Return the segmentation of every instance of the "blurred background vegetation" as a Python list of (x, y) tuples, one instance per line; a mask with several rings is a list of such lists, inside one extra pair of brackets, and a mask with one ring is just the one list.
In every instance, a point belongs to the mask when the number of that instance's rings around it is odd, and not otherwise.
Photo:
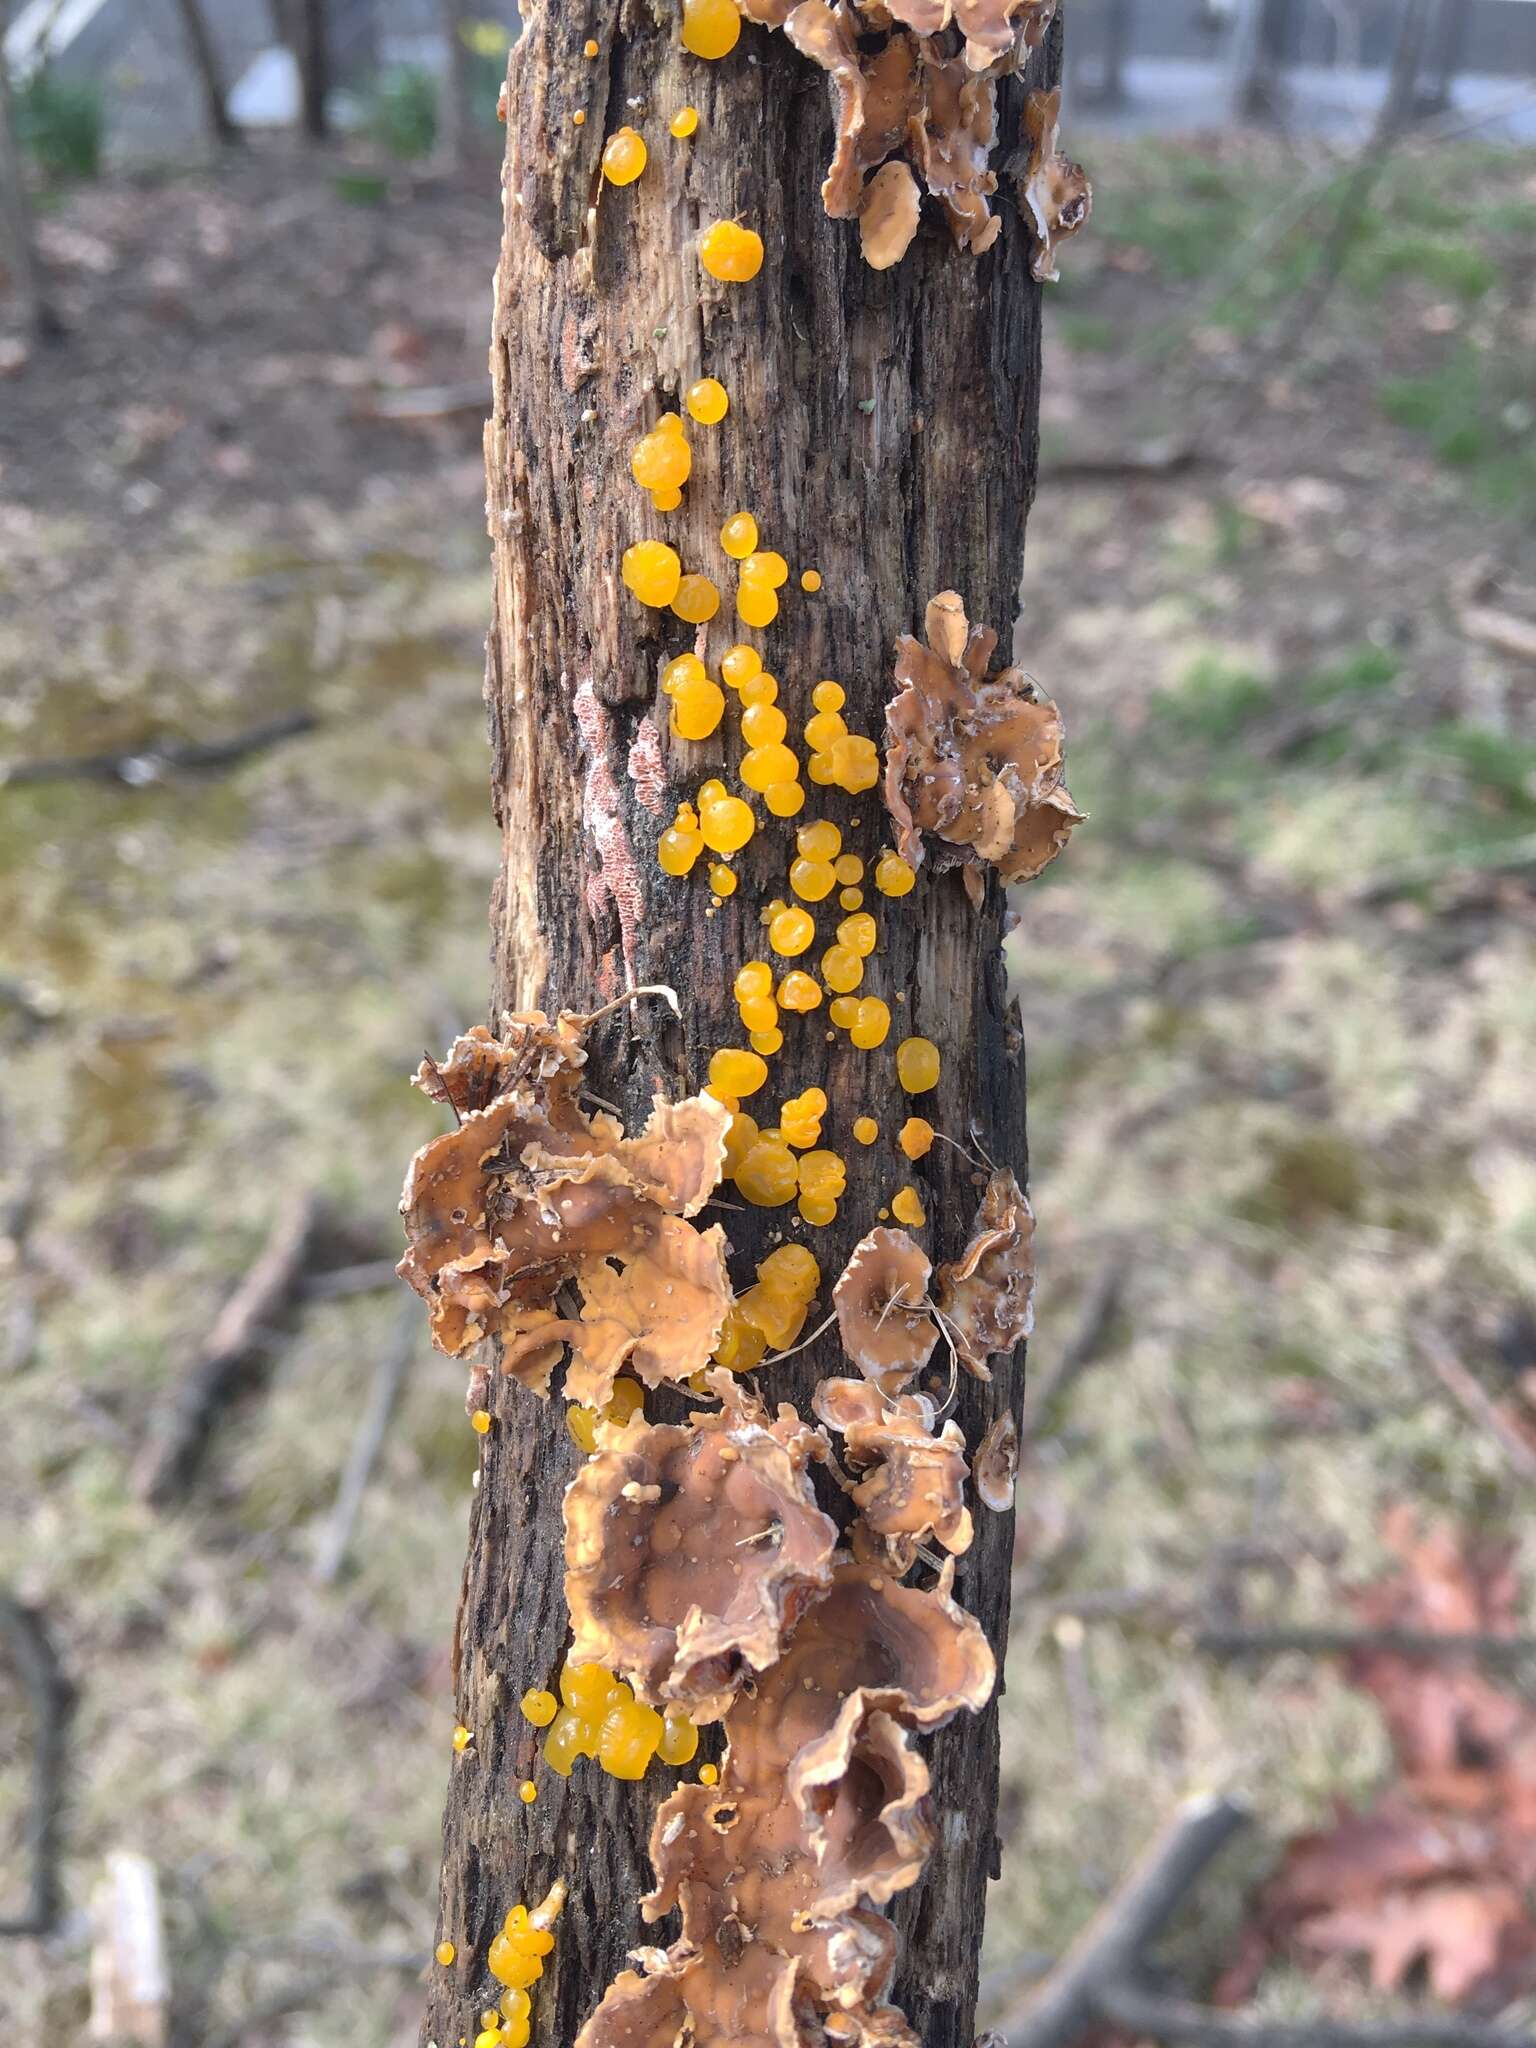
[[(488, 595), (479, 450), (491, 270), (499, 232), (494, 101), (512, 21), (458, 19), (457, 48), (412, 18), (319, 81), (325, 136), (291, 137), (316, 106), (302, 17), (250, 47), (211, 4), (222, 90), (243, 136), (209, 158), (185, 51), (155, 19), (89, 62), (15, 63), (14, 116), (35, 216), (35, 303), (14, 260), (0, 304), (0, 1501), (0, 1582), (42, 1615), (72, 1685), (59, 1917), (49, 1936), (0, 1946), (0, 2026), (26, 2048), (81, 2033), (94, 1890), (109, 1851), (148, 1858), (167, 1919), (173, 2044), (414, 2042), (449, 1750), (448, 1645), (475, 1453), (451, 1370), (384, 1282), (404, 1161), (438, 1121), (404, 1076), (486, 1004), (486, 903), (497, 865), (479, 684)], [(994, 1894), (983, 2016), (995, 2019), (1114, 1886), (1154, 1825), (1191, 1789), (1241, 1783), (1265, 1824), (1207, 1888), (1175, 1950), (1186, 1984), (1207, 1995), (1248, 1936), (1286, 1837), (1389, 1794), (1398, 1762), (1379, 1705), (1346, 1662), (1293, 1652), (1218, 1659), (1201, 1631), (1352, 1621), (1361, 1585), (1405, 1568), (1390, 1516), (1405, 1503), (1467, 1553), (1498, 1540), (1529, 1587), (1536, 1446), (1533, 868), (1536, 864), (1536, 168), (1516, 42), (1490, 72), (1455, 71), (1496, 33), (1474, 21), (1401, 131), (1367, 145), (1394, 31), (1391, 8), (1359, 11), (1363, 42), (1327, 51), (1306, 8), (1209, 22), (1105, 6), (1084, 11), (1064, 145), (1090, 161), (1097, 209), (1049, 296), (1042, 483), (1031, 523), (1018, 652), (1067, 712), (1073, 794), (1093, 820), (1020, 904), (1010, 960), (1026, 1023), (1041, 1271), (1005, 1722), (1005, 1873)], [(145, 1499), (161, 1416), (277, 1221), (318, 1201), (315, 1272), (188, 1485)], [(1392, 2013), (1420, 1982), (1276, 1947), (1247, 1987), (1271, 2013)], [(0, 1653), (0, 1919), (24, 1908), (32, 1710)], [(341, 1469), (402, 1343), (411, 1363), (339, 1571), (330, 1548)], [(1529, 1994), (1529, 1981), (1486, 1972), (1473, 2005)], [(156, 151), (172, 104), (190, 132)]]

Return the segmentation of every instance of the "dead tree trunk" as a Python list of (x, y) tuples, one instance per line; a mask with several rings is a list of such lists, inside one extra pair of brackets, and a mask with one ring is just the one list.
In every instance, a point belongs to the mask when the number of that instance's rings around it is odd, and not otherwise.
[(330, 56), (326, 0), (298, 0), (298, 15), (296, 53), (301, 76), (302, 124), (305, 135), (312, 141), (324, 141), (329, 133)]
[(192, 60), (200, 82), (210, 133), (221, 146), (234, 146), (243, 141), (243, 133), (228, 113), (227, 89), (218, 52), (199, 0), (178, 0), (178, 7)]
[[(732, 57), (706, 65), (679, 48), (674, 10), (626, 0), (532, 9), (509, 66), (505, 217), (491, 352), (494, 399), (485, 445), (496, 598), (486, 666), (494, 801), (506, 852), (494, 909), (494, 1020), (506, 1009), (589, 1010), (631, 985), (669, 982), (681, 997), (682, 1023), (654, 1003), (599, 1023), (589, 1045), (592, 1090), (642, 1118), (656, 1089), (676, 1098), (703, 1084), (712, 1048), (742, 1041), (731, 984), (739, 964), (764, 954), (759, 908), (785, 889), (795, 823), (826, 814), (870, 865), (892, 834), (878, 787), (857, 798), (811, 788), (800, 820), (768, 819), (735, 862), (741, 888), (715, 908), (702, 878), (668, 879), (656, 865), (657, 836), (706, 777), (732, 774), (728, 727), (697, 745), (670, 738), (659, 665), (696, 644), (712, 671), (734, 640), (759, 643), (797, 742), (818, 678), (843, 683), (849, 729), (881, 738), (896, 635), (920, 629), (927, 600), (952, 589), (1009, 644), (1036, 470), (1040, 313), (1027, 229), (1005, 178), (1001, 242), (979, 259), (956, 249), (935, 218), (894, 270), (867, 269), (853, 224), (828, 220), (818, 193), (834, 144), (827, 81), (779, 35), (749, 27)], [(453, 2048), (496, 1994), (483, 1957), (508, 1908), (564, 1878), (571, 1894), (534, 2000), (534, 2042), (569, 2045), (635, 1944), (670, 1938), (643, 1925), (637, 1903), (653, 1882), (646, 1844), (664, 1770), (626, 1785), (583, 1763), (564, 1781), (538, 1765), (538, 1733), (517, 1712), (524, 1688), (550, 1684), (565, 1651), (561, 1494), (581, 1463), (560, 1399), (544, 1404), (497, 1376), (456, 1630), (455, 1709), (476, 1743), (455, 1765), (446, 1812), (438, 1939), (456, 1944), (456, 1960), (435, 1972), (421, 2041)], [(818, 1013), (789, 1018), (758, 1120), (813, 1083), (831, 1098), (827, 1136), (849, 1167), (837, 1222), (809, 1230), (786, 1208), (726, 1212), (734, 1278), (786, 1235), (811, 1244), (829, 1284), (903, 1181), (920, 1187), (934, 1263), (966, 1243), (984, 1177), (960, 1148), (940, 1143), (914, 1168), (891, 1141), (912, 1108), (1025, 1178), (1024, 1059), (1001, 954), (1006, 900), (994, 877), (974, 908), (958, 873), (924, 874), (907, 898), (866, 897), (882, 928), (866, 989), (891, 1001), (894, 1029), (881, 1054), (859, 1052)], [(970, 2048), (986, 1884), (998, 1874), (996, 1701), (927, 1745), (941, 1842), (922, 1879), (891, 1908), (906, 1945), (893, 1993), (926, 2048)], [(732, 404), (719, 427), (691, 428), (695, 462), (682, 509), (658, 520), (628, 474), (631, 444), (702, 375), (719, 376)], [(636, 603), (618, 577), (624, 548), (659, 531), (726, 591), (720, 616), (699, 631)], [(734, 577), (716, 538), (723, 518), (744, 507), (794, 567), (776, 625), (753, 635), (730, 614)], [(1001, 1654), (1007, 1627), (1012, 1515), (982, 1509), (954, 1589)], [(738, 215), (762, 233), (768, 256), (755, 282), (720, 286), (702, 273), (695, 250), (704, 225)], [(1023, 1396), (1017, 1356), (985, 1383), (961, 1376), (956, 1413), (970, 1445)], [(800, 1408), (839, 1358), (835, 1333), (758, 1376), (765, 1398)], [(1058, 30), (999, 89), (1001, 148), (1020, 135), (1024, 93), (1058, 75)], [(895, 1085), (893, 1050), (909, 1032), (932, 1038), (944, 1056), (939, 1090), (913, 1104)], [(603, 137), (628, 122), (651, 147), (646, 175), (624, 190), (599, 182)], [(692, 142), (671, 140), (667, 121), (685, 103), (702, 116)], [(857, 1114), (879, 1119), (881, 1141), (865, 1148), (847, 1134)], [(676, 1420), (690, 1404), (663, 1388), (646, 1411)], [(798, 587), (806, 567), (821, 571), (819, 595)], [(707, 1728), (700, 1759), (719, 1753), (719, 1728)]]

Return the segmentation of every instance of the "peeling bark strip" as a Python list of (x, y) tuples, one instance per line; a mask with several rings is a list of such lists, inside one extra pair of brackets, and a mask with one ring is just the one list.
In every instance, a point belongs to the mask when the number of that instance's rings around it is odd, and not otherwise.
[[(663, 661), (694, 646), (712, 670), (734, 640), (759, 644), (798, 740), (818, 678), (843, 684), (849, 728), (879, 737), (894, 684), (892, 650), (938, 592), (958, 591), (971, 617), (1005, 628), (1014, 614), (1038, 444), (1039, 288), (1012, 178), (990, 198), (1002, 231), (985, 254), (959, 251), (938, 207), (893, 269), (870, 269), (852, 224), (827, 218), (819, 188), (834, 147), (834, 92), (784, 35), (749, 25), (729, 58), (705, 64), (681, 50), (676, 7), (656, 0), (548, 0), (534, 9), (508, 66), (504, 241), (496, 281), (486, 473), (496, 592), (485, 683), (504, 864), (494, 906), (496, 1021), (506, 1009), (588, 1010), (625, 983), (669, 982), (681, 996), (681, 1022), (655, 1003), (616, 1013), (592, 1027), (584, 1078), (638, 1130), (658, 1089), (675, 1101), (699, 1088), (713, 1048), (742, 1042), (730, 981), (741, 962), (764, 955), (759, 907), (784, 889), (794, 823), (825, 814), (869, 865), (893, 834), (879, 794), (810, 789), (803, 819), (780, 825), (757, 802), (758, 834), (733, 861), (742, 886), (710, 916), (704, 874), (669, 880), (654, 860), (658, 830), (708, 775), (734, 782), (735, 720), (696, 745), (672, 738), (657, 678)], [(568, 1643), (560, 1494), (583, 1465), (558, 1398), (545, 1405), (497, 1374), (458, 1620), (455, 1713), (475, 1739), (453, 1762), (437, 1937), (456, 1951), (432, 1976), (422, 2042), (452, 2048), (495, 1998), (484, 1957), (509, 1908), (564, 1880), (570, 1894), (533, 2000), (533, 2042), (568, 2048), (635, 1946), (676, 1934), (641, 1920), (655, 1878), (646, 1847), (658, 1806), (681, 1782), (661, 1766), (626, 1784), (583, 1762), (564, 1780), (538, 1764), (539, 1733), (516, 1710), (524, 1688), (550, 1685)], [(705, 1211), (727, 1223), (735, 1285), (784, 1237), (810, 1245), (824, 1274), (811, 1327), (831, 1309), (831, 1284), (902, 1183), (915, 1183), (930, 1221), (917, 1235), (935, 1270), (964, 1253), (988, 1176), (950, 1144), (909, 1163), (892, 1142), (910, 1108), (1025, 1180), (1023, 1059), (1001, 967), (1002, 888), (989, 870), (971, 903), (960, 874), (928, 864), (905, 899), (875, 899), (881, 942), (865, 987), (892, 1003), (892, 1037), (877, 1053), (859, 1052), (818, 1013), (793, 1019), (754, 1112), (767, 1124), (782, 1101), (812, 1085), (828, 1093), (827, 1139), (848, 1162), (837, 1222), (811, 1231), (789, 1209)], [(891, 1995), (926, 2048), (970, 2048), (985, 1884), (996, 1871), (996, 1701), (922, 1739), (941, 1847), (888, 1909), (904, 1947)], [(658, 517), (629, 477), (629, 448), (705, 374), (727, 385), (731, 411), (718, 427), (689, 429), (694, 469), (680, 510)], [(624, 548), (660, 535), (726, 592), (720, 617), (700, 631), (637, 604), (619, 583)], [(778, 622), (759, 636), (739, 628), (717, 530), (738, 509), (793, 566)], [(1000, 1654), (1006, 1632), (1012, 1516), (977, 1515), (973, 1542), (954, 1561), (953, 1596)], [(969, 1447), (1021, 1406), (1022, 1367), (995, 1357), (990, 1381), (961, 1374), (953, 1416)], [(849, 1370), (831, 1330), (750, 1382), (809, 1417), (817, 1385)], [(701, 228), (736, 215), (764, 237), (765, 264), (749, 286), (715, 284), (696, 260)], [(1026, 146), (1025, 97), (1056, 82), (1059, 30), (997, 85), (999, 156)], [(939, 1087), (912, 1104), (896, 1087), (894, 1047), (911, 1032), (932, 1038), (944, 1061)], [(633, 186), (600, 184), (603, 139), (625, 123), (645, 135), (651, 163)], [(646, 1396), (650, 1423), (680, 1424), (695, 1403), (665, 1386)], [(896, 1778), (904, 1737), (881, 1723), (867, 1737)], [(691, 141), (673, 141), (667, 122), (685, 104), (702, 117)], [(818, 1472), (817, 1498), (846, 1525), (849, 1508)], [(920, 1382), (942, 1392), (948, 1363), (942, 1343)], [(861, 1113), (881, 1125), (872, 1146), (848, 1137)], [(718, 1731), (706, 1727), (699, 1760), (720, 1755)], [(824, 579), (814, 597), (798, 587), (808, 566)]]

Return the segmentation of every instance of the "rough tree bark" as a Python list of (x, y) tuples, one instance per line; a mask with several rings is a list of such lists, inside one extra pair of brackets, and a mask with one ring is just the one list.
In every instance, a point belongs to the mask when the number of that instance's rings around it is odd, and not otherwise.
[[(590, 1009), (629, 985), (667, 981), (681, 996), (682, 1023), (654, 1002), (599, 1023), (590, 1042), (592, 1088), (638, 1119), (658, 1087), (675, 1097), (701, 1085), (712, 1047), (741, 1041), (730, 985), (738, 964), (763, 953), (758, 908), (783, 888), (793, 828), (769, 819), (736, 863), (742, 887), (710, 916), (703, 878), (667, 879), (654, 845), (679, 799), (734, 760), (725, 729), (694, 746), (670, 739), (657, 671), (695, 632), (634, 602), (618, 580), (623, 549), (661, 527), (627, 472), (630, 445), (701, 374), (719, 375), (732, 399), (721, 427), (693, 430), (694, 476), (665, 536), (727, 591), (722, 614), (696, 637), (711, 670), (734, 639), (760, 644), (797, 740), (817, 678), (845, 685), (849, 728), (881, 738), (896, 634), (920, 629), (926, 601), (951, 588), (1009, 644), (1037, 457), (1040, 300), (1010, 179), (1004, 179), (1002, 241), (977, 261), (933, 221), (896, 270), (866, 269), (853, 226), (826, 219), (818, 192), (833, 146), (828, 84), (782, 37), (749, 27), (732, 58), (704, 65), (680, 50), (675, 8), (648, 0), (574, 0), (533, 10), (509, 65), (505, 220), (491, 347), (495, 407), (485, 436), (496, 595), (486, 678), (495, 808), (506, 850), (495, 906), (493, 1021), (507, 1008)], [(545, 1405), (497, 1378), (454, 1642), (456, 1709), (477, 1742), (455, 1765), (447, 1804), (438, 1937), (457, 1944), (457, 1960), (434, 1974), (421, 2041), (454, 2048), (494, 1989), (482, 1960), (506, 1910), (563, 1877), (571, 1893), (534, 2005), (534, 2042), (569, 2044), (635, 1943), (671, 1937), (640, 1922), (649, 1823), (670, 1771), (627, 1786), (582, 1763), (567, 1782), (537, 1766), (538, 1733), (516, 1711), (524, 1687), (550, 1683), (566, 1643), (560, 1496), (580, 1462), (558, 1398)], [(957, 873), (929, 874), (900, 902), (875, 897), (882, 947), (866, 989), (892, 1001), (894, 1028), (882, 1055), (861, 1054), (817, 1016), (792, 1020), (762, 1102), (821, 1084), (832, 1102), (826, 1139), (848, 1158), (848, 1188), (834, 1226), (808, 1231), (789, 1210), (707, 1210), (727, 1225), (737, 1283), (783, 1234), (811, 1243), (829, 1283), (902, 1180), (915, 1180), (928, 1206), (924, 1245), (936, 1263), (964, 1245), (979, 1197), (976, 1163), (945, 1144), (912, 1169), (890, 1141), (911, 1106), (894, 1084), (895, 1041), (921, 1031), (943, 1049), (940, 1089), (917, 1104), (936, 1126), (1025, 1176), (1024, 1061), (1001, 953), (1006, 902), (994, 878), (976, 912)], [(970, 2048), (985, 1887), (998, 1874), (996, 1703), (930, 1742), (940, 1840), (923, 1880), (894, 1903), (906, 1947), (894, 1993), (927, 2048)], [(717, 528), (738, 507), (755, 512), (766, 545), (825, 577), (814, 598), (792, 577), (778, 623), (756, 636), (735, 621)], [(983, 1509), (955, 1588), (1002, 1654), (1008, 1613), (1012, 1518)], [(737, 214), (762, 232), (768, 259), (752, 285), (716, 285), (696, 262), (701, 227)], [(866, 860), (892, 839), (877, 789), (855, 799), (811, 788), (805, 816), (831, 815)], [(984, 1384), (961, 1376), (957, 1413), (970, 1445), (1023, 1394), (1021, 1358)], [(834, 1335), (759, 1376), (766, 1396), (801, 1408), (839, 1358)], [(647, 135), (651, 166), (631, 188), (599, 187), (603, 135), (628, 121)], [(1059, 75), (1059, 29), (1000, 92), (1001, 135), (1018, 136), (1024, 92)], [(666, 119), (687, 102), (702, 115), (692, 143), (671, 141)], [(847, 1137), (853, 1115), (879, 1118), (884, 1140), (866, 1150)], [(647, 1411), (670, 1420), (690, 1405), (663, 1389)], [(532, 1774), (538, 1803), (519, 1804), (518, 1781)], [(720, 1753), (720, 1729), (709, 1728), (699, 1760)]]

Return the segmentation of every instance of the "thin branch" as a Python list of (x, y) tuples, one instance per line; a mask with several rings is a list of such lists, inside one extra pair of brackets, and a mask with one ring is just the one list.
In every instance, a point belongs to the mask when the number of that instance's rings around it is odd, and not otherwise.
[(1519, 1667), (1536, 1659), (1536, 1638), (1475, 1633), (1432, 1632), (1385, 1628), (1357, 1630), (1301, 1627), (1206, 1629), (1195, 1632), (1192, 1646), (1202, 1654), (1227, 1662), (1294, 1652), (1322, 1656), (1387, 1654), (1418, 1662), (1462, 1658), (1496, 1667)]
[(1465, 1367), (1445, 1339), (1434, 1329), (1421, 1328), (1417, 1334), (1417, 1348), (1443, 1387), (1461, 1409), (1499, 1445), (1512, 1471), (1524, 1482), (1536, 1482), (1536, 1449), (1502, 1412), (1473, 1373)]
[(1194, 2048), (1531, 2048), (1533, 2038), (1528, 2030), (1507, 2029), (1496, 2024), (1430, 2013), (1402, 2021), (1347, 2023), (1319, 2017), (1287, 2022), (1229, 2014), (1126, 1986), (1107, 1987), (1094, 2001), (1100, 2018), (1134, 2036), (1160, 2041), (1192, 2043)]
[(26, 1831), (31, 1867), (28, 1909), (18, 1917), (0, 1921), (0, 1937), (42, 1936), (51, 1932), (58, 1920), (61, 1898), (59, 1879), (60, 1821), (67, 1726), (75, 1695), (61, 1667), (41, 1614), (0, 1590), (0, 1645), (4, 1645), (32, 1709), (33, 1731), (32, 1789)]
[(28, 761), (0, 762), (0, 788), (69, 779), (98, 779), (119, 782), (133, 789), (157, 783), (166, 771), (211, 769), (228, 766), (280, 742), (313, 731), (319, 723), (312, 711), (291, 712), (220, 740), (199, 743), (159, 741), (138, 749), (121, 749), (108, 753)]
[(414, 1297), (400, 1312), (378, 1360), (363, 1417), (354, 1436), (338, 1488), (335, 1505), (317, 1546), (313, 1575), (320, 1584), (332, 1584), (340, 1575), (377, 1458), (387, 1435), (418, 1342), (419, 1310)]
[(305, 1261), (318, 1217), (318, 1203), (306, 1194), (282, 1209), (254, 1266), (226, 1302), (145, 1450), (137, 1478), (141, 1496), (157, 1506), (165, 1505), (185, 1493), (198, 1472), (219, 1415), (240, 1390), (251, 1383), (269, 1353), (274, 1331), (301, 1290)]
[(1144, 1953), (1161, 1934), (1186, 1895), (1219, 1852), (1249, 1821), (1247, 1809), (1220, 1796), (1191, 1799), (1178, 1811), (1116, 1893), (1102, 1907), (1048, 1978), (996, 2023), (1010, 2048), (1063, 2048), (1095, 2024), (1098, 1996), (1105, 1986), (1124, 1982), (1136, 1973)]

